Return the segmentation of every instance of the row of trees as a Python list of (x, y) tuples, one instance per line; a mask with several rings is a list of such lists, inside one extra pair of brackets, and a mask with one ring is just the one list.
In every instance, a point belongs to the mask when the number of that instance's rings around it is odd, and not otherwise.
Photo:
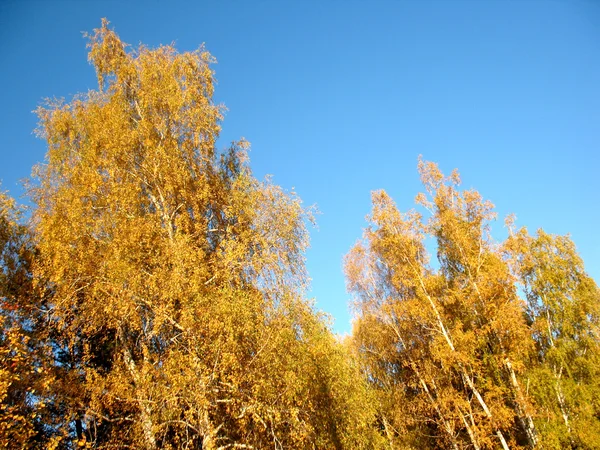
[[(541, 230), (533, 237), (524, 228), (515, 232), (511, 217), (506, 221), (511, 235), (502, 243), (494, 242), (490, 234), (490, 222), (495, 216), (491, 206), (475, 190), (460, 191), (458, 172), (446, 178), (434, 163), (419, 162), (419, 170), (426, 192), (415, 199), (429, 217), (414, 211), (402, 214), (385, 192), (373, 193), (373, 209), (363, 241), (358, 243), (345, 259), (349, 290), (354, 294), (358, 313), (352, 342), (364, 372), (380, 403), (377, 413), (391, 448), (516, 448), (600, 448), (600, 290), (586, 273), (571, 241), (566, 237), (548, 235)], [(430, 237), (436, 245), (437, 265), (432, 265), (425, 244)]]
[[(343, 341), (332, 334), (326, 318), (305, 299), (306, 276), (304, 262), (309, 214), (297, 198), (269, 182), (255, 179), (247, 162), (247, 143), (241, 140), (222, 153), (215, 149), (223, 109), (213, 103), (212, 57), (204, 50), (180, 54), (171, 47), (128, 49), (106, 22), (89, 37), (90, 60), (97, 70), (99, 89), (65, 103), (53, 101), (38, 110), (40, 135), (48, 142), (47, 161), (34, 170), (29, 218), (5, 193), (0, 195), (0, 442), (2, 448), (275, 448), (355, 449), (366, 448), (600, 448), (600, 293), (568, 238), (513, 229), (505, 243), (495, 243), (488, 232), (493, 208), (474, 191), (459, 191), (458, 173), (446, 178), (433, 163), (418, 163), (426, 192), (417, 198), (420, 209), (429, 212), (429, 219), (414, 211), (402, 215), (385, 192), (374, 193), (370, 227), (345, 260), (348, 287), (355, 297), (356, 317), (352, 336)], [(430, 236), (436, 242), (438, 264), (430, 264), (425, 243)]]

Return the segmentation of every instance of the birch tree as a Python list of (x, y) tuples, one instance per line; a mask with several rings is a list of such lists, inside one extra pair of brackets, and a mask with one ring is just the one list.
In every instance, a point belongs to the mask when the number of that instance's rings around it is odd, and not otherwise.
[[(446, 178), (435, 164), (419, 161), (419, 171), (427, 193), (417, 195), (417, 201), (430, 215), (429, 220), (415, 210), (402, 214), (384, 191), (373, 192), (373, 208), (363, 240), (354, 247), (346, 258), (346, 271), (349, 290), (354, 294), (357, 309), (355, 340), (358, 351), (364, 355), (364, 370), (381, 395), (383, 406), (381, 416), (390, 445), (437, 446), (452, 448), (510, 448), (520, 445), (536, 446), (537, 440), (531, 402), (522, 386), (522, 375), (530, 349), (528, 328), (524, 319), (522, 303), (516, 294), (515, 281), (498, 247), (489, 235), (489, 223), (494, 217), (491, 203), (484, 201), (475, 190), (458, 190), (460, 179), (456, 171)], [(428, 238), (436, 239), (438, 267), (431, 265), (425, 243)], [(401, 404), (410, 402), (410, 408)]]
[[(60, 393), (70, 431), (64, 442), (98, 447), (173, 448), (359, 448), (367, 444), (362, 430), (369, 422), (369, 409), (359, 406), (364, 389), (351, 381), (352, 372), (326, 327), (303, 297), (307, 281), (304, 264), (307, 213), (298, 197), (252, 175), (247, 156), (248, 144), (242, 139), (223, 152), (216, 149), (223, 108), (213, 102), (214, 80), (211, 55), (204, 49), (180, 54), (171, 46), (130, 50), (105, 21), (89, 38), (89, 58), (97, 73), (99, 89), (65, 103), (53, 101), (38, 110), (41, 136), (48, 142), (47, 161), (36, 170), (37, 187), (33, 188), (35, 230), (40, 253), (35, 272), (49, 283), (53, 292), (52, 318), (65, 382)], [(333, 366), (345, 370), (346, 378), (340, 379)]]
[(551, 235), (540, 229), (535, 236), (530, 236), (526, 229), (522, 228), (511, 235), (505, 246), (508, 258), (520, 281), (527, 303), (527, 316), (530, 323), (536, 351), (528, 372), (530, 389), (539, 407), (537, 422), (543, 434), (545, 448), (599, 448), (600, 441), (600, 291), (594, 281), (585, 271), (583, 263), (569, 237)]

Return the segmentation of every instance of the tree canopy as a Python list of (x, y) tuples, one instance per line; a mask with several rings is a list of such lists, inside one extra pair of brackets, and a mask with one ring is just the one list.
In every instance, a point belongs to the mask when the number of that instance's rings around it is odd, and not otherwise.
[[(402, 213), (384, 191), (373, 192), (373, 211), (363, 238), (345, 258), (349, 291), (354, 294), (357, 312), (352, 340), (365, 374), (380, 401), (379, 415), (390, 447), (413, 448), (599, 448), (597, 394), (600, 290), (586, 273), (569, 237), (551, 236), (540, 230), (534, 239), (523, 228), (514, 234), (510, 219), (511, 236), (502, 244), (493, 240), (490, 225), (495, 216), (492, 204), (474, 190), (461, 191), (458, 171), (445, 177), (436, 164), (419, 160), (419, 171), (426, 191), (415, 198), (420, 209)], [(438, 264), (433, 264), (426, 248), (429, 237), (435, 242)], [(585, 423), (571, 428), (573, 417)]]
[[(310, 217), (298, 198), (267, 181), (254, 179), (248, 163), (246, 141), (235, 142), (225, 153), (215, 149), (223, 108), (213, 103), (213, 57), (204, 50), (180, 54), (171, 46), (131, 49), (104, 23), (89, 37), (89, 58), (97, 72), (99, 89), (65, 103), (53, 101), (38, 109), (40, 135), (48, 142), (47, 162), (37, 167), (31, 195), (35, 205), (31, 224), (36, 254), (31, 276), (51, 297), (44, 306), (44, 334), (51, 349), (55, 421), (61, 425), (45, 429), (48, 441), (64, 447), (207, 448), (253, 448), (360, 447), (368, 441), (368, 430), (358, 433), (369, 421), (369, 408), (364, 408), (365, 385), (355, 382), (357, 373), (324, 321), (303, 297), (306, 284), (304, 253), (308, 240), (304, 222)], [(26, 403), (41, 404), (36, 397)]]

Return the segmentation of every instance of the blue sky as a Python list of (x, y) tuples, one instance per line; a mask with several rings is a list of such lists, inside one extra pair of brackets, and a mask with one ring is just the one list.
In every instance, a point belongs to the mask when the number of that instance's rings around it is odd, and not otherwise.
[[(445, 172), (459, 168), (465, 188), (474, 187), (495, 204), (500, 217), (514, 211), (520, 225), (560, 234), (570, 233), (592, 276), (600, 281), (600, 151), (600, 3), (592, 1), (340, 1), (224, 1), (180, 2), (5, 0), (0, 3), (1, 110), (0, 180), (14, 197), (23, 194), (17, 180), (29, 176), (32, 164), (44, 160), (45, 144), (31, 134), (37, 122), (32, 112), (44, 97), (65, 97), (97, 87), (81, 33), (99, 26), (101, 17), (107, 17), (124, 42), (153, 46), (174, 42), (180, 51), (195, 50), (202, 42), (218, 61), (214, 68), (219, 82), (214, 100), (227, 106), (220, 146), (244, 136), (252, 143), (251, 166), (259, 178), (272, 173), (274, 182), (297, 192), (307, 205), (318, 205), (317, 229), (311, 229), (311, 247), (306, 257), (317, 307), (333, 314), (336, 332), (348, 332), (350, 316), (341, 259), (363, 232), (372, 189), (386, 189), (402, 210), (410, 209), (420, 188), (416, 165), (419, 154), (438, 163)], [(504, 233), (501, 219), (494, 225), (500, 237)]]

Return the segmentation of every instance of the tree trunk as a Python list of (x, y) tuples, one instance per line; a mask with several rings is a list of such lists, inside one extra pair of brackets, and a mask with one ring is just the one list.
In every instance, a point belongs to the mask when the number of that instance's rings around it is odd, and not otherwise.
[[(418, 378), (420, 383), (441, 420), (444, 428), (448, 435), (450, 439), (452, 444), (452, 448), (455, 450), (459, 449), (456, 439), (451, 426), (446, 419), (439, 406), (428, 387), (428, 386), (413, 362), (411, 362), (411, 366)], [(478, 450), (479, 448), (472, 435), (472, 441), (474, 446)], [(468, 434), (471, 436), (471, 433)]]
[(509, 359), (505, 358), (505, 365), (508, 370), (515, 397), (515, 402), (517, 413), (517, 417), (521, 426), (525, 432), (527, 437), (528, 443), (533, 449), (537, 444), (537, 435), (534, 423), (531, 415), (526, 412), (526, 402), (512, 366)]
[[(417, 377), (430, 402), (433, 406), (441, 421), (444, 429), (447, 433), (449, 437), (454, 450), (458, 450), (459, 449), (457, 441), (451, 425), (448, 422), (440, 408), (438, 403), (431, 392), (425, 380), (418, 369), (416, 364), (411, 358), (409, 362), (411, 368)], [(388, 323), (396, 335), (402, 346), (405, 346), (404, 341), (398, 329), (392, 324)], [(476, 443), (474, 442), (475, 447), (478, 448)]]
[(464, 415), (464, 414), (461, 413), (461, 418), (466, 428), (471, 441), (475, 450), (480, 450), (480, 448), (476, 440), (476, 438), (474, 432), (471, 427), (468, 423)]
[(123, 330), (121, 328), (120, 332), (123, 349), (123, 359), (126, 366), (134, 383), (134, 387), (136, 390), (136, 400), (139, 406), (141, 423), (146, 447), (147, 450), (155, 450), (157, 447), (156, 439), (154, 435), (152, 418), (151, 417), (151, 409), (147, 401), (144, 400), (140, 394), (139, 389), (139, 374), (129, 349), (124, 338)]
[(564, 400), (564, 396), (561, 385), (560, 380), (562, 373), (563, 368), (561, 367), (560, 371), (558, 375), (555, 374), (556, 381), (555, 386), (555, 390), (562, 417), (569, 434), (571, 434), (571, 430), (569, 420), (568, 413), (566, 409), (566, 405)]

